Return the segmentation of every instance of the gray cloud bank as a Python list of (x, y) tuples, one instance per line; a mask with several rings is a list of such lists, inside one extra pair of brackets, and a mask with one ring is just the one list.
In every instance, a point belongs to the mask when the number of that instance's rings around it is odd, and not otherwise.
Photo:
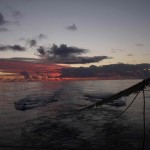
[(62, 44), (59, 46), (58, 46), (55, 44), (53, 44), (52, 47), (48, 47), (48, 48), (41, 46), (37, 49), (38, 54), (40, 57), (48, 59), (49, 61), (53, 63), (68, 64), (82, 64), (93, 63), (101, 61), (105, 59), (109, 59), (109, 57), (107, 56), (94, 56), (90, 57), (82, 56), (80, 55), (87, 53), (88, 51), (89, 50), (75, 47), (72, 46), (70, 47), (66, 46), (68, 45)]
[(0, 11), (0, 26), (4, 25), (8, 23), (10, 22), (6, 20), (5, 19), (2, 13)]
[(19, 45), (0, 45), (0, 51), (6, 51), (10, 50), (15, 51), (25, 51), (26, 49), (26, 48)]

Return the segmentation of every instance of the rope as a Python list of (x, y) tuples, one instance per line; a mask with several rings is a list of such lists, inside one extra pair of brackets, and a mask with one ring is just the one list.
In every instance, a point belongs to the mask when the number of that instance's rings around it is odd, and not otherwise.
[[(146, 130), (145, 121), (146, 123), (145, 112), (145, 93), (143, 88), (143, 135), (142, 148), (141, 150), (144, 150), (145, 144), (145, 140)], [(125, 110), (120, 114), (113, 118), (121, 117), (120, 116), (122, 115), (128, 110), (135, 100), (140, 92), (139, 90), (138, 92), (134, 98)]]
[(121, 117), (120, 116), (122, 115), (128, 110), (135, 100), (140, 92), (139, 90), (136, 95), (129, 105), (128, 106), (123, 112), (113, 118)]
[(145, 133), (146, 129), (145, 124), (146, 119), (145, 118), (145, 93), (143, 89), (143, 137), (142, 150), (144, 150), (145, 142)]

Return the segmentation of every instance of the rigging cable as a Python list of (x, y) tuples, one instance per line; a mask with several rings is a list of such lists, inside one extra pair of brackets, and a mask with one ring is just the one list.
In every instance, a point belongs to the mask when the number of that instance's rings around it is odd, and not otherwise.
[(144, 150), (145, 142), (145, 133), (146, 129), (145, 122), (146, 122), (145, 117), (145, 93), (143, 88), (143, 137), (142, 150)]
[(128, 106), (123, 112), (116, 116), (114, 117), (116, 118), (121, 116), (122, 115), (128, 110), (135, 100), (140, 92), (139, 90), (136, 95), (129, 105)]
[[(146, 132), (146, 127), (145, 123), (146, 125), (145, 111), (145, 93), (143, 88), (143, 135), (142, 148), (141, 150), (144, 150), (145, 144), (145, 137), (146, 135), (145, 136)], [(121, 116), (122, 115), (128, 110), (135, 100), (140, 92), (139, 90), (138, 92), (134, 98), (125, 110), (120, 114), (115, 117), (116, 118)]]

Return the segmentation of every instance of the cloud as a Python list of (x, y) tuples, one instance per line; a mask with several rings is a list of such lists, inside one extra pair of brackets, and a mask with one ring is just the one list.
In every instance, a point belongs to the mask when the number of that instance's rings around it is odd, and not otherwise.
[(12, 24), (16, 25), (20, 25), (20, 21), (23, 17), (23, 16), (22, 12), (19, 11), (12, 8), (9, 8), (12, 14), (11, 14), (13, 18)]
[[(11, 20), (10, 22), (10, 20), (6, 20), (1, 12), (0, 13), (0, 26), (13, 25), (20, 25), (20, 23), (18, 19), (16, 18), (15, 20)], [(20, 13), (16, 11), (16, 16), (17, 18), (17, 13), (18, 13)], [(14, 15), (15, 15), (15, 14), (14, 13)], [(18, 15), (19, 15), (20, 14), (18, 14)]]
[(126, 55), (129, 56), (133, 56), (133, 54), (129, 53), (131, 54)]
[(143, 70), (148, 70), (150, 68), (150, 64), (130, 64), (116, 63), (118, 64), (113, 64), (100, 66), (96, 66), (92, 65), (89, 67), (80, 67), (78, 68), (70, 67), (62, 69), (62, 77), (96, 77), (105, 79), (110, 78), (119, 79), (121, 76), (124, 79), (128, 79), (132, 77), (133, 78), (137, 79), (137, 77), (140, 78), (148, 78), (150, 76), (150, 72), (145, 71)]
[(45, 56), (46, 56), (46, 52), (44, 47), (43, 46), (39, 46), (41, 47), (37, 48), (37, 52), (41, 55), (38, 56), (42, 56), (40, 57)]
[(104, 59), (109, 59), (109, 57), (105, 56), (95, 56), (91, 57), (81, 56), (83, 54), (87, 53), (88, 51), (89, 50), (75, 47), (71, 46), (73, 47), (70, 47), (66, 46), (68, 45), (62, 44), (59, 46), (58, 46), (54, 44), (53, 43), (52, 47), (48, 48), (41, 46), (37, 49), (37, 53), (38, 52), (40, 57), (44, 57), (50, 61), (52, 63), (69, 64), (82, 64), (98, 62)]
[(14, 59), (16, 58), (12, 58), (8, 59), (0, 59), (0, 70), (3, 72), (15, 73), (19, 73), (23, 71), (27, 71), (29, 73), (38, 73), (36, 72), (43, 73), (48, 73), (48, 74), (53, 71), (56, 72), (56, 71), (61, 69), (66, 66), (61, 66), (54, 64), (49, 64), (43, 63), (39, 61), (37, 61), (33, 59), (33, 61), (25, 61), (23, 60), (27, 60), (25, 59), (30, 60), (30, 58), (25, 58), (22, 60), (19, 58)]
[(41, 46), (36, 50), (43, 56), (46, 56), (56, 58), (61, 58), (74, 57), (78, 55), (80, 55), (84, 53), (87, 53), (88, 51), (88, 50), (80, 48), (74, 47), (68, 47), (67, 45), (63, 44), (62, 44), (59, 46), (58, 46), (55, 44), (53, 44), (52, 47), (48, 48)]
[(47, 36), (47, 35), (41, 33), (41, 34), (38, 35), (38, 39), (40, 40), (49, 38)]
[(144, 44), (140, 43), (137, 43), (136, 46), (140, 47), (144, 47)]
[(0, 32), (8, 32), (10, 30), (4, 27), (2, 28), (0, 28)]
[(0, 11), (0, 26), (4, 25), (10, 22), (10, 21), (5, 20), (5, 19), (2, 13)]
[(120, 63), (116, 64), (106, 65), (98, 67), (97, 66), (91, 67), (93, 66), (87, 67), (78, 67), (80, 68), (69, 67), (66, 65), (62, 66), (62, 65), (46, 63), (44, 64), (41, 62), (37, 61), (36, 63), (33, 58), (33, 63), (32, 61), (27, 62), (25, 61), (24, 60), (32, 60), (32, 58), (22, 58), (23, 59), (22, 61), (21, 58), (13, 58), (5, 59), (0, 58), (0, 68), (1, 72), (6, 73), (15, 73), (20, 74), (20, 73), (26, 77), (30, 77), (28, 76), (29, 74), (31, 78), (35, 75), (40, 76), (45, 74), (45, 76), (49, 75), (53, 73), (61, 73), (62, 77), (89, 77), (108, 78), (112, 77), (118, 79), (118, 76), (120, 79), (120, 76), (124, 78), (129, 78), (133, 77), (138, 78), (136, 77), (143, 78), (147, 78), (150, 76), (150, 72), (148, 75), (147, 73), (149, 72), (145, 72), (142, 70), (147, 70), (150, 68), (150, 64), (135, 64), (137, 65), (130, 64), (126, 64)]
[(15, 51), (25, 51), (26, 49), (26, 48), (19, 45), (12, 45), (14, 46), (8, 45), (1, 45), (0, 47), (0, 51), (6, 51), (10, 50)]
[(50, 55), (54, 56), (58, 57), (56, 56), (61, 57), (66, 57), (80, 55), (84, 53), (87, 53), (88, 51), (88, 50), (80, 48), (74, 47), (68, 47), (67, 45), (63, 44), (62, 44), (59, 46), (58, 46), (54, 44), (52, 45), (54, 46), (52, 46), (50, 51), (49, 52)]
[(47, 35), (41, 33), (41, 34), (38, 35), (32, 38), (21, 37), (19, 40), (19, 41), (23, 41), (24, 42), (31, 47), (36, 47), (38, 43), (38, 41), (39, 41), (43, 39), (47, 39), (48, 38)]
[(111, 53), (123, 52), (125, 50), (119, 49), (111, 49)]
[(7, 4), (7, 8), (11, 14), (12, 19), (11, 23), (15, 25), (20, 25), (20, 21), (23, 17), (24, 16), (21, 11), (15, 9), (8, 5)]
[(18, 20), (21, 19), (22, 19), (23, 15), (20, 11), (16, 10), (12, 10), (12, 17)]
[(91, 57), (73, 57), (67, 58), (61, 59), (63, 58), (57, 58), (49, 57), (49, 61), (54, 62), (52, 63), (63, 64), (80, 64), (95, 63), (101, 61), (104, 59), (109, 59), (109, 57), (105, 56), (95, 56)]
[(93, 63), (101, 61), (104, 59), (110, 59), (110, 57), (106, 56), (94, 56), (92, 57), (81, 57), (81, 63), (84, 64), (89, 63)]
[(23, 62), (28, 62), (37, 63), (41, 62), (41, 59), (34, 58), (30, 58), (18, 57), (14, 57), (10, 58), (0, 58), (0, 61), (4, 60), (8, 61), (12, 61)]
[(66, 29), (72, 31), (76, 31), (77, 29), (76, 25), (74, 24), (73, 24), (69, 26), (66, 26)]
[(27, 40), (26, 44), (27, 42), (27, 46), (28, 45), (31, 47), (36, 47), (37, 43), (38, 42), (34, 39), (30, 40)]

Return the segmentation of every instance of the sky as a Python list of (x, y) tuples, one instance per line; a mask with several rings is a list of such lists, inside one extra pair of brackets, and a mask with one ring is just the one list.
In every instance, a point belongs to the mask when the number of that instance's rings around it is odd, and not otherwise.
[(0, 0), (0, 59), (10, 60), (19, 59), (19, 62), (23, 57), (23, 60), (29, 61), (28, 58), (34, 58), (29, 60), (34, 62), (36, 58), (44, 63), (63, 64), (73, 66), (89, 66), (92, 64), (99, 66), (104, 65), (120, 63), (135, 64), (146, 63), (150, 63), (150, 8), (149, 10), (150, 0)]

